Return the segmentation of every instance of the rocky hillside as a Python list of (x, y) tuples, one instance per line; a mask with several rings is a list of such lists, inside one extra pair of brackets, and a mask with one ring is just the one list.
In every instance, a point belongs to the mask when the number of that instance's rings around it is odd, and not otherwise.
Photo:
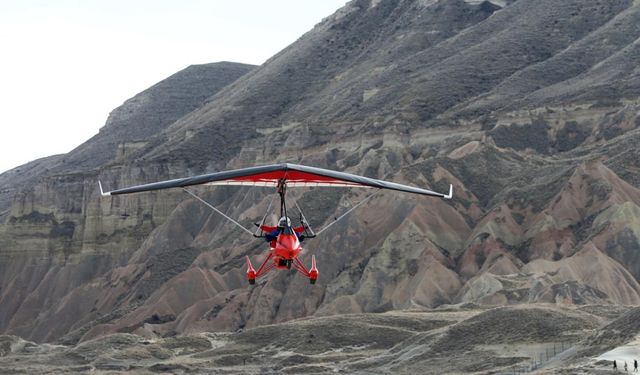
[[(12, 197), (0, 231), (0, 331), (36, 341), (80, 342), (113, 332), (163, 336), (204, 331), (230, 331), (308, 316), (378, 312), (473, 302), (488, 306), (531, 302), (640, 304), (640, 148), (640, 83), (635, 61), (640, 57), (640, 5), (633, 1), (565, 0), (472, 1), (454, 0), (353, 0), (258, 68), (240, 67), (226, 85), (203, 82), (212, 92), (190, 96), (178, 82), (166, 81), (159, 91), (175, 91), (147, 104), (148, 94), (133, 98), (113, 114), (100, 134), (69, 154), (28, 165), (28, 178), (11, 171), (0, 176), (5, 197)], [(303, 262), (315, 253), (322, 276), (314, 287), (293, 273), (279, 272), (248, 288), (244, 275), (244, 256), (259, 260), (266, 248), (178, 190), (100, 199), (97, 189), (98, 178), (108, 189), (218, 170), (276, 162), (285, 161), (336, 169), (445, 191), (448, 183), (454, 184), (454, 200), (446, 201), (387, 192), (377, 196), (342, 223), (307, 242)], [(199, 189), (209, 201), (247, 226), (261, 219), (273, 192), (268, 189), (229, 188)], [(299, 190), (293, 195), (317, 228), (364, 196), (362, 191), (345, 189)]]

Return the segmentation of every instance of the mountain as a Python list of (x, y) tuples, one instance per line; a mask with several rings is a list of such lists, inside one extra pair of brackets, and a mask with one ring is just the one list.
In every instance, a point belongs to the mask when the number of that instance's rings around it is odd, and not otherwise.
[(201, 106), (216, 93), (255, 67), (251, 65), (225, 62), (207, 64), (193, 65), (167, 78), (130, 99), (112, 112), (100, 132), (89, 140), (67, 154), (44, 158), (13, 169), (0, 175), (0, 217), (5, 217), (6, 213), (16, 189), (29, 185), (45, 176), (76, 171), (86, 171), (120, 159), (145, 143), (147, 139), (159, 133), (178, 119)]
[[(353, 0), (258, 68), (226, 64), (225, 80), (218, 79), (212, 65), (210, 83), (195, 73), (154, 87), (167, 94), (156, 97), (141, 93), (113, 112), (100, 134), (67, 155), (54, 157), (25, 166), (26, 176), (12, 170), (0, 176), (6, 210), (0, 230), (0, 332), (40, 342), (80, 343), (109, 333), (132, 333), (150, 337), (252, 328), (309, 316), (319, 317), (350, 313), (370, 313), (471, 303), (487, 306), (524, 303), (583, 304), (640, 304), (638, 249), (640, 245), (640, 113), (637, 72), (640, 5), (633, 1), (570, 0), (566, 1)], [(246, 237), (206, 207), (178, 190), (106, 198), (98, 197), (97, 180), (108, 189), (214, 171), (285, 161), (334, 169), (445, 191), (449, 183), (454, 184), (454, 200), (446, 201), (387, 192), (376, 196), (343, 222), (306, 243), (305, 263), (315, 253), (321, 276), (314, 287), (293, 274), (279, 272), (248, 288), (244, 275), (244, 256), (260, 259), (266, 244)], [(262, 218), (272, 196), (269, 190), (225, 187), (199, 190), (206, 199), (246, 226)], [(366, 192), (345, 189), (297, 190), (291, 198), (299, 203), (313, 227), (319, 228), (363, 197)]]
[[(110, 240), (89, 234), (94, 228), (84, 226), (87, 219), (84, 179), (98, 174), (94, 167), (117, 163), (180, 118), (204, 104), (219, 91), (256, 67), (251, 65), (224, 62), (209, 64), (193, 65), (167, 78), (130, 99), (111, 113), (105, 125), (97, 135), (67, 154), (41, 159), (13, 169), (0, 175), (0, 218), (5, 224), (0, 242), (0, 299), (2, 303), (0, 325), (4, 330), (26, 300), (26, 295), (40, 300), (37, 304), (55, 301), (76, 287), (90, 280), (105, 270), (121, 264), (119, 244), (115, 244), (101, 254), (89, 243), (84, 244), (84, 231), (98, 243), (106, 246)], [(45, 201), (26, 203), (44, 206), (27, 208), (24, 214), (14, 214), (14, 210), (22, 211), (21, 204), (31, 193), (41, 197)], [(81, 254), (80, 265), (69, 265), (69, 257), (73, 252)], [(114, 216), (116, 226), (128, 216), (124, 214)], [(33, 294), (35, 288), (52, 288), (38, 295)], [(87, 199), (93, 192), (93, 186), (87, 186)], [(134, 239), (127, 233), (128, 241), (140, 242), (140, 238)], [(27, 261), (16, 268), (14, 260)], [(48, 190), (47, 197), (41, 196), (42, 189)], [(58, 264), (62, 266), (57, 273)]]

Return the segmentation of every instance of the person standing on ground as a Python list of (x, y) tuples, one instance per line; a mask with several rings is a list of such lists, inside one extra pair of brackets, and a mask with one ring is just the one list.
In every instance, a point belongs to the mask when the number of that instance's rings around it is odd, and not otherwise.
[(624, 365), (624, 369), (626, 373), (628, 370), (627, 363), (625, 360)]
[(638, 370), (638, 364), (637, 360), (634, 359), (634, 372), (637, 372)]
[(617, 371), (617, 364), (615, 359), (613, 362), (613, 367), (614, 371)]

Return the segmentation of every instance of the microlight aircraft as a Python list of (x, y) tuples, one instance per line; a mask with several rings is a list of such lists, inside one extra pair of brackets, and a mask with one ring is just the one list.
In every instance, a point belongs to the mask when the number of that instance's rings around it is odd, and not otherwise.
[[(100, 181), (99, 185), (102, 196), (110, 196), (174, 188), (180, 188), (225, 218), (255, 237), (270, 239), (270, 249), (265, 259), (256, 272), (249, 257), (246, 257), (247, 269), (247, 278), (250, 284), (255, 284), (256, 279), (275, 269), (294, 269), (309, 279), (314, 285), (319, 275), (314, 254), (311, 259), (311, 268), (307, 269), (298, 258), (302, 252), (301, 239), (315, 237), (343, 218), (349, 213), (367, 201), (379, 191), (384, 189), (449, 199), (453, 196), (451, 184), (448, 195), (416, 187), (321, 168), (285, 163), (238, 169), (135, 186), (104, 192)], [(265, 221), (271, 207), (272, 200), (261, 223), (255, 223), (258, 229), (253, 232), (211, 205), (188, 188), (197, 185), (237, 185), (275, 188), (280, 200), (280, 221), (278, 227), (265, 226)], [(318, 231), (313, 231), (296, 201), (295, 205), (300, 215), (300, 226), (294, 228), (287, 214), (287, 207), (285, 198), (287, 189), (295, 187), (355, 187), (376, 189), (353, 207)]]

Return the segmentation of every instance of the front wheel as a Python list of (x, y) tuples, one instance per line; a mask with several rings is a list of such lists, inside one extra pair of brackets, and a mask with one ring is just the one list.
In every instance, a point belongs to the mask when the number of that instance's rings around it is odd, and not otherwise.
[(313, 285), (316, 283), (316, 279), (310, 279), (310, 284)]
[(255, 285), (256, 280), (254, 279), (249, 279), (249, 284), (251, 285)]

